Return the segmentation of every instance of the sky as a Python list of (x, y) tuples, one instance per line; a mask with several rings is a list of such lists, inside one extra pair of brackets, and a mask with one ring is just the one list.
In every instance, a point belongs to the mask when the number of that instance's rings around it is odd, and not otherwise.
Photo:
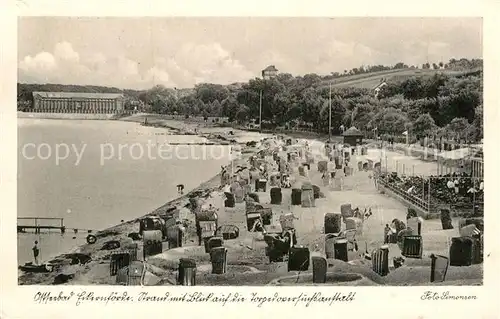
[(279, 72), (301, 75), (312, 73), (323, 75), (347, 70), (364, 65), (393, 65), (399, 61), (411, 65), (420, 65), (427, 62), (447, 62), (451, 58), (482, 58), (482, 18), (476, 18), (294, 18), (264, 18), (236, 17), (232, 18), (128, 17), (116, 18), (94, 17), (23, 17), (18, 19), (18, 81), (22, 83), (47, 83), (112, 86), (124, 89), (147, 89), (155, 85), (163, 85), (167, 87), (188, 88), (198, 83), (210, 83), (227, 84), (246, 81), (261, 75), (261, 70), (269, 65), (275, 65)]

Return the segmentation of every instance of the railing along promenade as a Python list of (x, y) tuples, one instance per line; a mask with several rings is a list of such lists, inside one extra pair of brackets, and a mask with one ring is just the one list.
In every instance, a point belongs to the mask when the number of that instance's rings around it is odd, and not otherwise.
[(383, 178), (379, 178), (377, 181), (378, 184), (389, 190), (396, 195), (405, 202), (418, 208), (422, 210), (425, 214), (429, 214), (436, 213), (434, 205), (430, 204), (428, 200), (427, 201), (414, 195), (410, 194), (406, 191), (397, 186), (392, 184)]

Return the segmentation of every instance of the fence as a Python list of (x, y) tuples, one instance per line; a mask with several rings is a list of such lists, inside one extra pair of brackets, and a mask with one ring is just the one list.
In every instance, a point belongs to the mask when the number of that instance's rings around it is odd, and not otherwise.
[(385, 188), (389, 189), (392, 192), (408, 203), (417, 207), (421, 209), (425, 212), (429, 214), (435, 211), (429, 201), (423, 200), (423, 199), (410, 194), (403, 190), (399, 187), (391, 184), (382, 178), (380, 178), (377, 182)]
[(474, 159), (471, 161), (472, 169), (472, 177), (481, 178), (485, 177), (484, 176), (484, 161), (481, 159)]

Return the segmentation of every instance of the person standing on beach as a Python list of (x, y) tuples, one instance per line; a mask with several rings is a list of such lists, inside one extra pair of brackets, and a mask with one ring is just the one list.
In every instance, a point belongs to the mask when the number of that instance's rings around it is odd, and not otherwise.
[(34, 258), (34, 264), (37, 265), (38, 265), (38, 261), (39, 251), (40, 253), (38, 246), (38, 241), (36, 241), (35, 240), (34, 245), (32, 249)]
[(177, 187), (178, 193), (182, 195), (183, 194), (184, 186), (183, 184), (178, 184)]

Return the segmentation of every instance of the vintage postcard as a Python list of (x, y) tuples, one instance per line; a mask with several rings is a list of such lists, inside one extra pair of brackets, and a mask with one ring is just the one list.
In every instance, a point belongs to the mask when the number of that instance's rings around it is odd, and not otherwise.
[[(494, 141), (496, 126), (496, 99), (488, 98), (485, 74), (497, 72), (487, 59), (485, 44), (487, 33), (485, 12), (474, 16), (324, 16), (213, 16), (163, 15), (111, 16), (97, 13), (93, 15), (19, 14), (11, 19), (16, 30), (12, 67), (17, 75), (17, 87), (10, 83), (13, 99), (3, 103), (4, 120), (11, 119), (12, 134), (3, 133), (3, 142), (11, 141), (12, 167), (2, 186), (15, 206), (2, 206), (2, 238), (9, 250), (10, 282), (1, 289), (13, 299), (1, 311), (5, 318), (73, 312), (79, 309), (115, 309), (128, 318), (134, 305), (152, 311), (166, 303), (184, 312), (196, 305), (230, 313), (243, 309), (300, 312), (329, 309), (346, 315), (380, 306), (380, 316), (421, 318), (441, 314), (495, 319), (495, 305), (489, 302), (496, 279), (494, 259), (495, 188)], [(386, 300), (401, 307), (387, 313), (380, 304)]]

